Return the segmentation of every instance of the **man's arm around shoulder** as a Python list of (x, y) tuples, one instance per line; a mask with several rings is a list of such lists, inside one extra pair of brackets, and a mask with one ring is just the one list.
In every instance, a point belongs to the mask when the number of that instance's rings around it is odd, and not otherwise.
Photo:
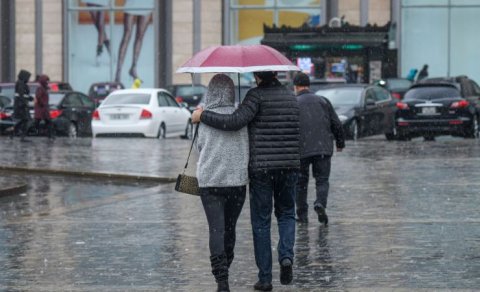
[(194, 123), (200, 121), (205, 124), (214, 128), (222, 130), (232, 131), (236, 131), (241, 129), (247, 125), (251, 121), (252, 121), (258, 111), (260, 104), (260, 98), (257, 94), (250, 91), (247, 95), (244, 100), (235, 111), (231, 114), (221, 114), (210, 111), (206, 111), (200, 112), (200, 118), (195, 112), (192, 116), (192, 120)]

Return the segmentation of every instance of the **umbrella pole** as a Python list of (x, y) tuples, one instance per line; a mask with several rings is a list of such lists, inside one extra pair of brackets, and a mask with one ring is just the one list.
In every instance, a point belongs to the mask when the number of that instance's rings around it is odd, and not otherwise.
[(241, 95), (240, 97), (241, 90), (240, 89), (240, 73), (237, 73), (238, 81), (238, 94), (239, 92), (238, 98), (238, 102), (240, 106)]

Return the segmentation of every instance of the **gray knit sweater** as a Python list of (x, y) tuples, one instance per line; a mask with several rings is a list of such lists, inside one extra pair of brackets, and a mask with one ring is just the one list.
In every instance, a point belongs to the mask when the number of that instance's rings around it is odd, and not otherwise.
[[(199, 153), (199, 159), (197, 163), (197, 178), (199, 183), (199, 187), (222, 187), (243, 186), (248, 183), (248, 172), (249, 150), (248, 131), (246, 127), (238, 131), (224, 131), (213, 128), (204, 124), (200, 124), (197, 138), (195, 145)], [(209, 84), (207, 92), (205, 96), (205, 109), (222, 114), (229, 114), (235, 112), (234, 101), (234, 85), (232, 80), (227, 76), (223, 74), (217, 74), (212, 79)]]

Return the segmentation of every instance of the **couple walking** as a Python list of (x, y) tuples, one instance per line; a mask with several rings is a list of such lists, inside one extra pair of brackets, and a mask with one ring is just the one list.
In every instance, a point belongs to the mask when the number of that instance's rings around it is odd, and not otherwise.
[(293, 276), (293, 268), (295, 232), (295, 200), (301, 156), (300, 114), (301, 110), (294, 94), (277, 80), (275, 72), (254, 72), (257, 88), (250, 90), (237, 110), (234, 106), (234, 85), (232, 80), (224, 74), (216, 74), (210, 82), (205, 98), (205, 111), (201, 109), (194, 112), (191, 119), (195, 123), (202, 122), (198, 130), (197, 150), (200, 152), (197, 170), (201, 198), (209, 226), (209, 243), (212, 272), (218, 284), (218, 291), (229, 291), (228, 278), (228, 270), (234, 258), (235, 234), (235, 227), (246, 197), (246, 186), (249, 182), (250, 213), (253, 235), (255, 260), (258, 268), (258, 282), (253, 286), (258, 291), (272, 291), (271, 215), (273, 210), (278, 222), (279, 237), (278, 248), (278, 261), (280, 265), (280, 282), (285, 285), (291, 283)]

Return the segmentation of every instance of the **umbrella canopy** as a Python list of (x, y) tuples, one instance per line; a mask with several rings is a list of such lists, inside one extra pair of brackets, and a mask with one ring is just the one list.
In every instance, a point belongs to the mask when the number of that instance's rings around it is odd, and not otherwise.
[(267, 71), (300, 71), (300, 69), (278, 51), (268, 46), (262, 45), (235, 45), (231, 46), (216, 46), (210, 47), (199, 52), (177, 69), (176, 73), (241, 73)]

